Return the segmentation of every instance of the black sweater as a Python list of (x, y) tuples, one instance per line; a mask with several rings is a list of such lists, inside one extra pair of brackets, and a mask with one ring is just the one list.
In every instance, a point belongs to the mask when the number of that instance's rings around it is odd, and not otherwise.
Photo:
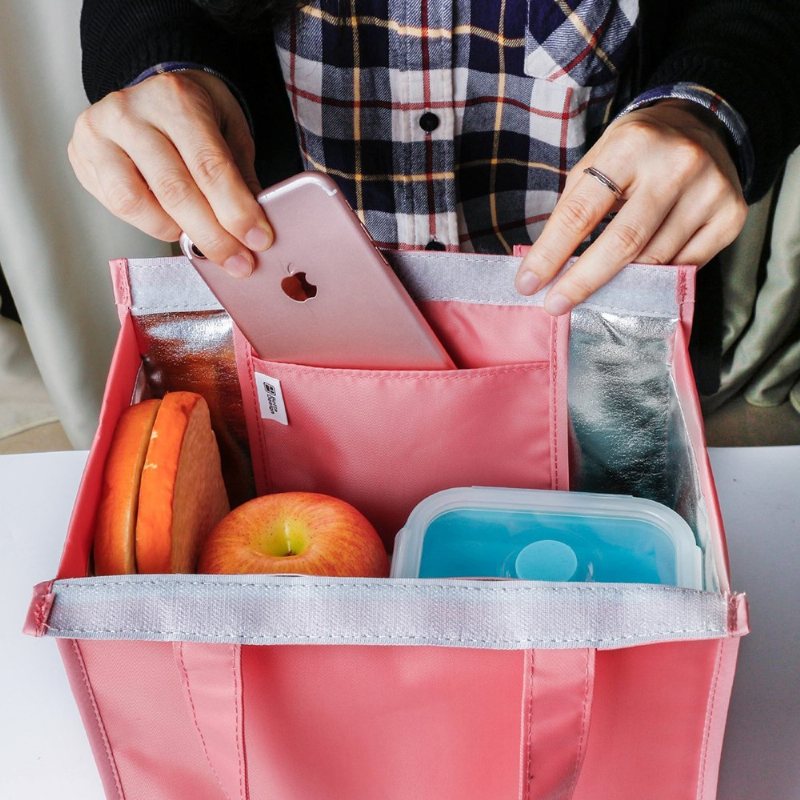
[[(755, 156), (755, 174), (747, 197), (751, 202), (766, 193), (786, 157), (800, 142), (800, 85), (797, 79), (800, 57), (800, 3), (790, 0), (641, 0), (638, 55), (627, 74), (628, 96), (652, 87), (679, 81), (696, 82), (717, 92), (741, 114), (749, 128)], [(84, 85), (91, 103), (124, 86), (144, 70), (163, 61), (192, 61), (220, 71), (242, 92), (252, 114), (256, 137), (258, 175), (265, 186), (301, 169), (290, 109), (268, 30), (254, 25), (247, 34), (234, 32), (189, 0), (85, 0), (81, 22)]]

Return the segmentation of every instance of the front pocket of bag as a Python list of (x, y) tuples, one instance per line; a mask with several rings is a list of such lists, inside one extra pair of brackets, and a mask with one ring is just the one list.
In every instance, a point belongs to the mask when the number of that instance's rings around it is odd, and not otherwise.
[[(452, 486), (489, 485), (530, 488), (566, 488), (565, 432), (561, 429), (566, 411), (550, 362), (439, 371), (379, 371), (309, 367), (257, 359), (245, 344), (244, 358), (238, 358), (258, 494), (302, 490), (329, 494), (350, 502), (373, 522), (389, 549), (414, 506), (429, 494)], [(262, 415), (263, 404), (284, 405), (287, 424)]]
[(528, 5), (528, 16), (525, 37), (524, 74), (573, 87), (597, 86), (616, 80), (633, 40), (632, 30), (638, 16), (638, 7), (630, 3), (624, 5), (610, 0), (581, 0), (573, 9), (571, 4), (542, 3), (531, 0)]

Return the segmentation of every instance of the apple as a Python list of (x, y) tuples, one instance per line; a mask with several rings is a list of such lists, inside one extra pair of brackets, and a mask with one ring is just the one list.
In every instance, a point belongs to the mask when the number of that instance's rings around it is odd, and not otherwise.
[(389, 573), (388, 557), (381, 540), (371, 523), (349, 503), (329, 495), (307, 492), (285, 492), (258, 497), (236, 508), (223, 518), (208, 536), (201, 551), (198, 567), (200, 573), (286, 573), (362, 577), (387, 577)]

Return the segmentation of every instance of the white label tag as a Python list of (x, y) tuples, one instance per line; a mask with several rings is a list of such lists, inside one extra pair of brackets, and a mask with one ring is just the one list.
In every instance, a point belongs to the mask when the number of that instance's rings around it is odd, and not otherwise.
[(254, 372), (254, 374), (262, 419), (270, 419), (284, 425), (288, 425), (287, 415), (279, 380), (258, 372)]

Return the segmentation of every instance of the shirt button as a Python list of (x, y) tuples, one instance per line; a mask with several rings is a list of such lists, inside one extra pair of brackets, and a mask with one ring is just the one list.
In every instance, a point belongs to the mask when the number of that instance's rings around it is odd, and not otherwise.
[(425, 250), (432, 251), (446, 251), (446, 246), (442, 243), (432, 238), (425, 246)]
[(419, 119), (419, 125), (425, 132), (429, 133), (437, 129), (440, 123), (439, 117), (435, 114), (431, 112), (424, 112)]

